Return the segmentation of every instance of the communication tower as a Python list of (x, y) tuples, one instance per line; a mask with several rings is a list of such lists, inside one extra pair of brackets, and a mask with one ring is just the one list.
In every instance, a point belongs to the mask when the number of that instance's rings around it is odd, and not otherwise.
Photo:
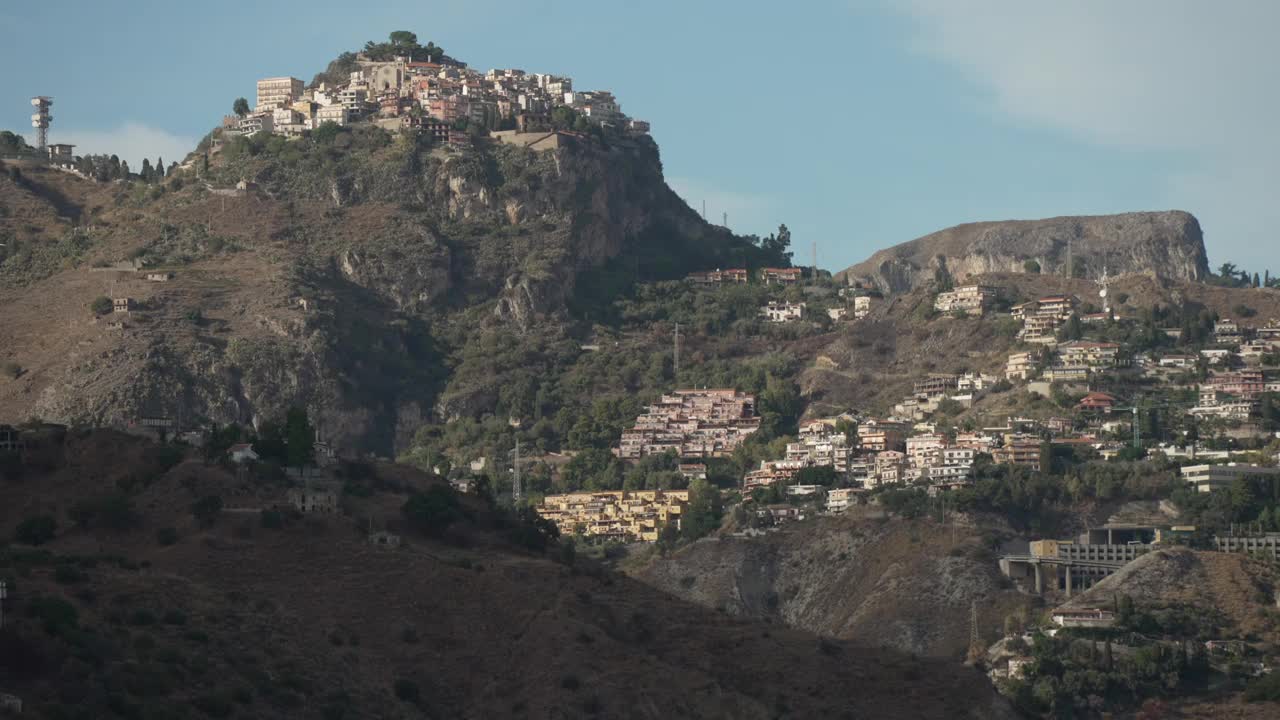
[(47, 96), (39, 96), (31, 98), (31, 104), (37, 110), (32, 116), (32, 127), (37, 129), (37, 145), (42, 154), (47, 151), (47, 139), (48, 129), (53, 118), (50, 114), (50, 109), (54, 99)]

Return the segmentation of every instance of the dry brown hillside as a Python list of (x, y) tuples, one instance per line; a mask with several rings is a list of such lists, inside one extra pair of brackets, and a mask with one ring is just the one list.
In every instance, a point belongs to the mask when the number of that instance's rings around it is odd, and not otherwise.
[(1219, 630), (1222, 637), (1242, 637), (1274, 644), (1280, 641), (1280, 615), (1275, 611), (1280, 577), (1269, 563), (1240, 554), (1194, 551), (1182, 547), (1148, 553), (1065, 604), (1070, 607), (1112, 607), (1118, 596), (1130, 596), (1139, 608), (1185, 607), (1191, 609)]
[(969, 645), (971, 608), (978, 604), (982, 632), (992, 642), (1005, 616), (1031, 601), (1003, 583), (993, 557), (982, 549), (974, 527), (966, 525), (947, 526), (928, 520), (889, 519), (852, 510), (844, 515), (824, 517), (779, 529), (757, 538), (715, 537), (704, 539), (656, 561), (636, 573), (641, 579), (685, 599), (738, 616), (770, 618), (817, 633), (871, 645), (882, 645), (924, 655), (962, 659)]
[[(919, 659), (716, 612), (674, 598), (627, 578), (581, 565), (570, 567), (508, 545), (482, 505), (466, 503), (474, 517), (439, 542), (405, 531), (406, 544), (398, 550), (375, 549), (364, 539), (365, 516), (397, 531), (404, 484), (427, 488), (434, 480), (405, 470), (378, 469), (382, 489), (369, 498), (345, 497), (343, 515), (290, 519), (282, 529), (264, 527), (257, 513), (224, 513), (211, 528), (199, 528), (185, 508), (201, 495), (217, 492), (238, 508), (284, 490), (282, 486), (242, 479), (190, 459), (157, 476), (147, 444), (120, 435), (72, 434), (50, 466), (0, 486), (0, 531), (8, 532), (25, 515), (43, 510), (58, 518), (59, 536), (36, 552), (14, 545), (0, 551), (0, 575), (11, 579), (5, 634), (0, 635), (0, 691), (18, 693), (28, 705), (24, 717), (55, 717), (75, 706), (95, 717), (566, 718), (835, 718), (987, 718), (1008, 716), (984, 680), (959, 664)], [(94, 497), (138, 471), (147, 475), (133, 500), (140, 516), (130, 529), (73, 528), (66, 514), (73, 497)], [(174, 545), (157, 544), (155, 531), (170, 525), (178, 532)], [(74, 622), (59, 610), (74, 607)]]

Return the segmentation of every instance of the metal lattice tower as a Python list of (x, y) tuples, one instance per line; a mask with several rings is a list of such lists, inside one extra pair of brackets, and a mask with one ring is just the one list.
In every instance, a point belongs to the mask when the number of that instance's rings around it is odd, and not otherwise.
[(47, 96), (36, 96), (31, 99), (31, 104), (37, 110), (32, 116), (32, 127), (36, 128), (38, 149), (43, 153), (47, 151), (47, 141), (48, 129), (53, 118), (49, 113), (53, 99)]

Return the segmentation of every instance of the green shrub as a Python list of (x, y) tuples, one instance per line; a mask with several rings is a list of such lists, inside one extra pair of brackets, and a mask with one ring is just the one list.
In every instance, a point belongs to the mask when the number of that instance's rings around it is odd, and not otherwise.
[(186, 624), (188, 619), (186, 613), (179, 609), (171, 609), (166, 611), (162, 619), (165, 624), (170, 625), (181, 626)]
[(417, 703), (420, 699), (420, 691), (418, 685), (414, 681), (403, 678), (395, 680), (394, 687), (394, 692), (396, 697), (403, 702), (412, 703)]
[(223, 508), (223, 501), (221, 497), (211, 495), (202, 498), (194, 503), (191, 508), (192, 513), (202, 527), (210, 527), (215, 523)]
[(5, 375), (11, 378), (15, 379), (21, 376), (23, 372), (22, 366), (15, 362), (8, 361), (0, 365), (0, 370)]
[(1245, 699), (1250, 702), (1271, 702), (1280, 701), (1280, 673), (1273, 672), (1253, 680), (1246, 687), (1244, 693)]
[(178, 539), (178, 534), (176, 529), (171, 527), (165, 527), (157, 530), (156, 535), (157, 543), (162, 546), (170, 546), (175, 544)]
[(35, 546), (41, 545), (50, 541), (56, 536), (57, 522), (53, 517), (46, 515), (27, 517), (20, 523), (15, 531), (14, 538), (17, 542)]
[(284, 516), (282, 512), (276, 509), (265, 509), (261, 511), (261, 527), (269, 529), (280, 529), (284, 527)]
[(111, 298), (104, 296), (98, 296), (90, 304), (90, 308), (93, 313), (99, 316), (109, 314), (113, 311), (114, 306)]
[(86, 573), (78, 567), (72, 564), (65, 563), (59, 565), (55, 568), (54, 577), (55, 581), (61, 584), (74, 584), (86, 581), (88, 577)]
[(65, 599), (58, 597), (35, 597), (28, 603), (26, 611), (27, 615), (38, 620), (47, 634), (58, 635), (70, 629), (75, 629), (78, 625), (78, 613), (75, 607)]

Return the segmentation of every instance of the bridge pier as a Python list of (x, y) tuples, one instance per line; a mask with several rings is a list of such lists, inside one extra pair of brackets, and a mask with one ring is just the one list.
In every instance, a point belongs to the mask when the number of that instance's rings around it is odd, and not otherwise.
[(1034, 563), (1033, 565), (1035, 576), (1035, 590), (1038, 595), (1043, 594), (1043, 578), (1042, 567), (1040, 563)]
[(1064, 565), (1065, 569), (1066, 595), (1070, 599), (1072, 595), (1072, 574), (1071, 565)]

